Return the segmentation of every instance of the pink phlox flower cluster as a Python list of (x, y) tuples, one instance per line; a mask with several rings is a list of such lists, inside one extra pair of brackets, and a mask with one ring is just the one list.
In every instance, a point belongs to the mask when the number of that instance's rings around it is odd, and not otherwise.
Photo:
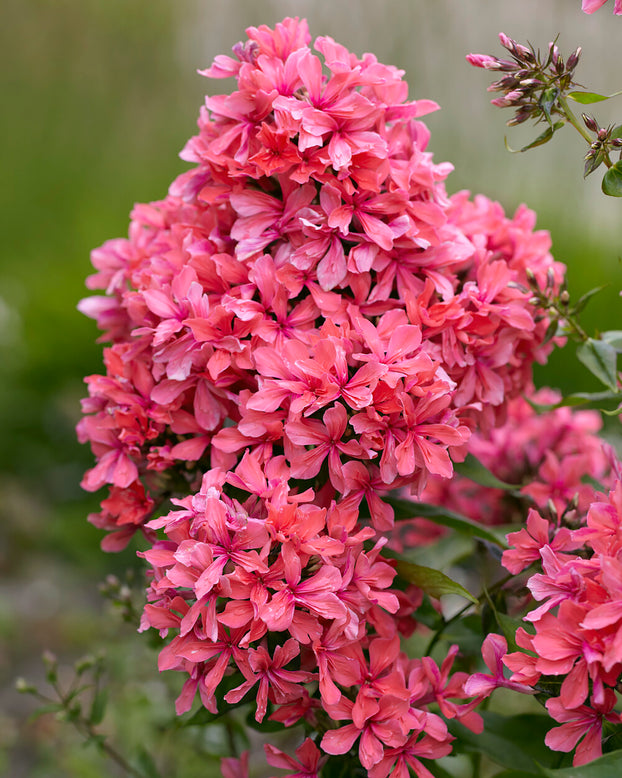
[[(604, 5), (607, 0), (582, 0), (582, 9), (585, 13), (590, 14), (594, 13), (597, 10)], [(614, 14), (618, 15), (622, 15), (622, 0), (615, 0), (614, 7)]]
[[(463, 192), (449, 199), (442, 183), (452, 166), (435, 164), (426, 148), (430, 134), (418, 117), (438, 107), (428, 100), (409, 101), (401, 71), (381, 64), (370, 54), (357, 58), (327, 37), (315, 41), (324, 61), (310, 49), (306, 23), (289, 19), (274, 29), (250, 28), (248, 42), (235, 48), (236, 59), (220, 56), (204, 76), (237, 79), (233, 93), (208, 98), (199, 120), (199, 134), (189, 142), (182, 156), (196, 165), (177, 179), (164, 201), (134, 208), (128, 240), (110, 240), (91, 255), (97, 271), (87, 283), (107, 294), (83, 300), (79, 309), (96, 319), (106, 338), (106, 376), (91, 376), (78, 437), (90, 443), (98, 461), (82, 480), (85, 489), (114, 488), (116, 499), (90, 520), (113, 533), (106, 548), (121, 548), (166, 495), (199, 486), (200, 472), (210, 466), (232, 470), (244, 450), (258, 451), (261, 463), (284, 453), (296, 479), (314, 480), (327, 464), (330, 488), (324, 500), (364, 493), (378, 527), (386, 528), (391, 515), (379, 506), (375, 495), (403, 485), (419, 493), (430, 475), (451, 476), (451, 452), (464, 445), (474, 422), (488, 427), (505, 415), (505, 404), (529, 381), (533, 360), (542, 361), (552, 346), (542, 344), (548, 320), (529, 303), (525, 270), (561, 281), (562, 266), (550, 257), (548, 234), (534, 231), (534, 215), (523, 207), (509, 220), (498, 204)], [(126, 489), (134, 506), (132, 522), (113, 512)]]
[[(468, 674), (452, 671), (457, 648), (453, 646), (439, 668), (431, 658), (409, 659), (400, 649), (400, 636), (411, 634), (422, 591), (392, 589), (395, 565), (381, 557), (394, 514), (382, 496), (398, 487), (420, 496), (429, 482), (453, 477), (452, 459), (463, 457), (475, 427), (484, 435), (507, 416), (509, 403), (531, 382), (532, 363), (544, 360), (553, 345), (544, 343), (549, 317), (531, 304), (527, 271), (558, 288), (564, 268), (551, 257), (549, 235), (534, 230), (535, 216), (524, 207), (509, 219), (497, 203), (462, 192), (449, 199), (443, 183), (452, 165), (434, 163), (427, 147), (430, 133), (419, 118), (438, 107), (429, 100), (408, 101), (403, 73), (366, 54), (360, 59), (329, 38), (318, 38), (312, 51), (306, 22), (288, 18), (274, 28), (248, 28), (248, 41), (234, 47), (235, 58), (220, 56), (202, 75), (236, 80), (232, 93), (207, 97), (199, 118), (199, 131), (181, 155), (195, 166), (174, 181), (164, 201), (134, 207), (128, 240), (112, 240), (93, 252), (89, 287), (106, 291), (79, 304), (104, 332), (106, 375), (90, 377), (78, 438), (90, 444), (98, 461), (82, 480), (86, 490), (111, 489), (93, 523), (110, 532), (104, 547), (121, 549), (138, 529), (151, 544), (142, 554), (152, 569), (141, 629), (155, 628), (166, 640), (158, 665), (188, 676), (176, 705), (179, 714), (189, 710), (197, 693), (208, 711), (254, 699), (258, 723), (267, 716), (288, 726), (324, 714), (344, 724), (325, 733), (319, 745), (327, 754), (346, 754), (357, 743), (361, 763), (373, 778), (430, 774), (420, 760), (442, 757), (452, 749), (445, 719), (457, 718), (477, 732), (483, 725), (463, 687)], [(317, 773), (318, 748), (308, 741), (293, 758), (269, 747), (268, 761), (302, 776)], [(231, 776), (246, 773), (247, 760), (222, 763)]]
[(603, 719), (620, 723), (620, 714), (615, 712), (618, 680), (622, 671), (622, 482), (617, 481), (607, 500), (597, 500), (589, 507), (585, 526), (573, 529), (551, 525), (534, 511), (530, 512), (527, 528), (507, 536), (512, 548), (504, 553), (503, 564), (514, 574), (538, 560), (541, 571), (530, 576), (527, 585), (534, 599), (543, 603), (523, 617), (532, 624), (535, 632), (529, 633), (521, 628), (517, 634), (517, 642), (522, 651), (507, 654), (502, 661), (513, 671), (512, 681), (536, 687), (541, 677), (563, 676), (559, 696), (551, 698), (547, 704), (548, 713), (563, 725), (550, 731), (546, 741), (551, 749), (571, 751), (583, 737), (575, 752), (574, 765), (582, 764), (602, 755), (601, 738)]

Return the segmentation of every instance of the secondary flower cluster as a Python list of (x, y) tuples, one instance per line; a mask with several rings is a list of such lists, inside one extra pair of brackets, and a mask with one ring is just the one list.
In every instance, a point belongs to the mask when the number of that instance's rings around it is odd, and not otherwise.
[[(604, 495), (589, 506), (587, 516), (570, 514), (557, 521), (548, 521), (534, 509), (530, 510), (526, 527), (507, 536), (512, 548), (503, 553), (503, 564), (514, 576), (535, 563), (539, 570), (528, 578), (527, 585), (534, 600), (541, 603), (523, 617), (531, 625), (529, 631), (521, 627), (516, 634), (516, 643), (521, 650), (509, 653), (504, 640), (498, 636), (490, 636), (497, 647), (494, 676), (471, 676), (464, 689), (470, 694), (488, 695), (497, 686), (522, 686), (524, 690), (547, 694), (546, 707), (551, 717), (562, 725), (551, 729), (544, 740), (551, 749), (568, 752), (576, 748), (573, 763), (579, 766), (601, 756), (605, 721), (620, 725), (621, 715), (613, 709), (618, 704), (619, 680), (622, 669), (622, 482), (618, 480), (606, 500)], [(501, 661), (513, 672), (509, 682), (503, 677)], [(576, 529), (568, 528), (576, 523), (583, 525)]]
[[(462, 458), (474, 424), (486, 430), (504, 419), (509, 401), (531, 384), (532, 362), (546, 359), (548, 317), (531, 303), (527, 270), (544, 286), (558, 287), (564, 268), (550, 256), (548, 234), (534, 231), (534, 215), (522, 207), (511, 220), (485, 196), (447, 195), (442, 183), (452, 166), (435, 164), (426, 148), (430, 133), (418, 117), (438, 107), (429, 101), (408, 101), (402, 73), (367, 54), (359, 59), (329, 38), (317, 38), (313, 54), (306, 23), (288, 18), (274, 29), (248, 28), (248, 41), (233, 48), (236, 58), (218, 57), (204, 76), (236, 79), (233, 93), (206, 98), (197, 134), (182, 153), (195, 167), (178, 178), (163, 201), (134, 208), (128, 240), (111, 240), (91, 255), (97, 271), (87, 284), (106, 293), (81, 302), (81, 310), (96, 319), (104, 334), (106, 375), (90, 376), (79, 438), (90, 443), (98, 461), (82, 481), (86, 489), (110, 488), (93, 523), (109, 532), (103, 547), (118, 550), (140, 529), (152, 544), (143, 554), (153, 571), (142, 627), (176, 633), (160, 655), (160, 667), (188, 673), (177, 711), (187, 711), (197, 691), (208, 710), (239, 703), (256, 686), (258, 722), (267, 715), (287, 725), (303, 719), (316, 723), (324, 754), (346, 754), (358, 740), (360, 761), (373, 778), (414, 772), (429, 775), (419, 758), (437, 758), (451, 749), (446, 723), (428, 707), (437, 703), (444, 718), (459, 718), (476, 730), (482, 724), (465, 699), (464, 673), (450, 673), (458, 648), (452, 648), (440, 668), (430, 657), (409, 660), (400, 650), (399, 635), (411, 633), (422, 592), (411, 587), (391, 589), (396, 570), (381, 554), (394, 514), (381, 495), (399, 487), (420, 495), (430, 477), (452, 477), (452, 456)], [(300, 757), (317, 768), (319, 758), (309, 746)], [(326, 720), (350, 722), (326, 732)], [(178, 508), (164, 515), (170, 497)], [(358, 515), (364, 500), (370, 519)]]
[[(614, 454), (597, 435), (602, 426), (600, 414), (595, 411), (578, 411), (565, 406), (539, 413), (533, 407), (554, 405), (561, 400), (559, 394), (549, 389), (542, 389), (528, 398), (518, 397), (508, 402), (506, 423), (484, 431), (474, 431), (468, 443), (468, 450), (500, 480), (516, 488), (511, 491), (481, 485), (456, 473), (450, 480), (432, 476), (420, 496), (423, 502), (440, 505), (487, 525), (525, 523), (529, 504), (543, 511), (554, 510), (560, 517), (570, 506), (584, 517), (590, 504), (598, 498), (600, 488), (612, 488), (615, 481)], [(401, 523), (390, 541), (395, 550), (419, 544), (442, 533), (442, 529), (420, 519)]]
[[(468, 54), (466, 59), (473, 66), (503, 73), (502, 77), (488, 87), (488, 91), (494, 91), (504, 93), (502, 97), (495, 98), (490, 102), (497, 107), (516, 107), (515, 116), (506, 123), (510, 126), (522, 123), (529, 119), (537, 121), (546, 119), (551, 126), (553, 116), (566, 116), (565, 109), (560, 101), (574, 85), (574, 72), (581, 56), (581, 47), (577, 48), (565, 61), (554, 41), (549, 44), (547, 56), (543, 58), (531, 45), (527, 47), (510, 38), (503, 33), (499, 33), (499, 38), (502, 45), (511, 55), (512, 59), (500, 59), (489, 55), (479, 54)], [(551, 127), (551, 136), (556, 127)]]

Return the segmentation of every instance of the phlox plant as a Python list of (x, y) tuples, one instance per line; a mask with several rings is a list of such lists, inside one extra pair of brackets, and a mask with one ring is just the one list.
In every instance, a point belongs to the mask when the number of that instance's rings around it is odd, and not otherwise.
[[(535, 214), (523, 205), (511, 216), (483, 194), (448, 193), (444, 183), (453, 166), (433, 160), (424, 117), (439, 106), (428, 99), (409, 100), (403, 72), (366, 54), (359, 58), (325, 35), (312, 42), (305, 20), (288, 18), (273, 28), (252, 26), (230, 56), (218, 56), (202, 76), (228, 81), (226, 93), (205, 98), (195, 135), (180, 155), (193, 166), (173, 182), (165, 199), (133, 208), (128, 238), (111, 240), (93, 252), (88, 288), (103, 291), (79, 304), (103, 332), (105, 373), (90, 376), (78, 433), (97, 458), (81, 484), (89, 491), (108, 490), (91, 522), (105, 532), (102, 549), (117, 552), (138, 534), (148, 579), (139, 629), (160, 641), (158, 669), (182, 674), (176, 714), (207, 727), (226, 718), (260, 731), (263, 767), (246, 750), (221, 760), (224, 778), (346, 776), (444, 778), (472, 753), (472, 775), (536, 776), (619, 775), (622, 768), (619, 680), (622, 669), (622, 468), (614, 450), (598, 436), (603, 422), (598, 410), (570, 408), (580, 402), (621, 402), (616, 356), (622, 345), (620, 332), (589, 338), (576, 318), (584, 302), (570, 303), (562, 264), (551, 257), (549, 233), (535, 228)], [(502, 36), (513, 61), (471, 54), (471, 63), (503, 73), (501, 105), (518, 105), (527, 118), (571, 122), (561, 89), (554, 102), (540, 96), (555, 77), (571, 90), (574, 60), (562, 62), (553, 44), (538, 83), (521, 84), (520, 68), (536, 64), (536, 53)], [(567, 400), (550, 388), (535, 388), (531, 370), (569, 337), (579, 341), (578, 356), (608, 390)], [(504, 715), (487, 710), (491, 694), (509, 701)], [(610, 132), (606, 154), (619, 146)], [(582, 3), (588, 14), (604, 3)]]

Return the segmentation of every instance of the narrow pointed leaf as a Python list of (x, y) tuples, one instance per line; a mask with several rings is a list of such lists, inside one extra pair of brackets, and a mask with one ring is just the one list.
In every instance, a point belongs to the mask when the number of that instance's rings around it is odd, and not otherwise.
[(462, 463), (454, 463), (454, 471), (458, 474), (473, 481), (478, 484), (490, 488), (494, 488), (512, 491), (518, 489), (520, 485), (515, 485), (507, 483), (499, 479), (475, 457), (469, 453)]
[(622, 197), (622, 160), (621, 160), (608, 169), (603, 178), (602, 185), (602, 191), (609, 196)]
[(588, 369), (594, 375), (606, 386), (614, 392), (617, 392), (617, 355), (613, 346), (605, 341), (589, 338), (588, 340), (580, 344), (577, 349), (577, 357)]
[(560, 90), (556, 87), (550, 87), (543, 92), (539, 102), (539, 105), (548, 121), (552, 128), (553, 127), (551, 115), (551, 112), (560, 94)]
[(449, 594), (458, 595), (476, 604), (478, 600), (460, 584), (441, 572), (437, 570), (402, 560), (398, 560), (396, 566), (397, 571), (399, 576), (418, 587), (430, 596), (437, 598)]
[(426, 503), (415, 502), (394, 498), (385, 498), (386, 502), (394, 508), (396, 520), (418, 517), (426, 518), (439, 525), (448, 527), (458, 532), (490, 542), (505, 549), (507, 546), (504, 540), (495, 534), (493, 530), (450, 510)]
[(622, 750), (618, 750), (610, 753), (583, 766), (553, 770), (555, 769), (551, 769), (541, 768), (543, 775), (549, 778), (619, 778), (622, 773)]
[(93, 699), (88, 719), (89, 723), (94, 726), (99, 724), (103, 720), (107, 703), (107, 688), (99, 688)]
[[(556, 763), (559, 756), (548, 749), (544, 743), (545, 734), (555, 723), (550, 717), (540, 714), (518, 714), (506, 717), (489, 711), (483, 711), (484, 731), (479, 735), (472, 733), (462, 725), (452, 721), (448, 722), (448, 727), (451, 733), (458, 738), (453, 744), (455, 750), (470, 753), (483, 753), (496, 763), (511, 770), (549, 776), (548, 772), (539, 773), (542, 764), (549, 766)], [(553, 770), (549, 775), (554, 776), (558, 772)]]
[(591, 104), (607, 100), (622, 93), (618, 92), (610, 95), (602, 95), (597, 93), (591, 92), (575, 91), (568, 93), (567, 97), (580, 104)]
[(572, 309), (573, 314), (577, 314), (581, 312), (585, 307), (591, 298), (599, 293), (607, 287), (603, 285), (604, 286), (599, 286), (592, 289), (587, 292), (580, 297)]

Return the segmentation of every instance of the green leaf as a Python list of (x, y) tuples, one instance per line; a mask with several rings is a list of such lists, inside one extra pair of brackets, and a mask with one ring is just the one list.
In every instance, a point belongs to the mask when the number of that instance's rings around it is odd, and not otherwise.
[(502, 772), (495, 774), (494, 778), (542, 778), (543, 774), (542, 772), (530, 772), (511, 770), (506, 770)]
[(606, 386), (614, 392), (617, 392), (617, 366), (616, 368), (617, 355), (615, 350), (612, 345), (601, 340), (590, 339), (580, 344), (577, 349), (577, 357), (588, 369), (594, 375)]
[(577, 767), (560, 769), (557, 770), (542, 768), (542, 774), (548, 778), (619, 778), (622, 774), (622, 750), (618, 750), (610, 753), (585, 765)]
[(610, 134), (610, 138), (618, 138), (622, 137), (622, 125), (618, 125), (612, 130)]
[(499, 611), (495, 610), (495, 618), (500, 627), (507, 642), (509, 651), (514, 651), (519, 650), (515, 637), (517, 629), (521, 627), (527, 627), (527, 631), (529, 631), (529, 624), (525, 624), (522, 620), (513, 618)]
[(136, 760), (140, 769), (144, 774), (146, 778), (161, 778), (160, 772), (158, 770), (152, 757), (145, 748), (141, 748), (138, 753)]
[(48, 703), (50, 704), (43, 705), (39, 707), (33, 712), (29, 715), (28, 720), (30, 722), (34, 722), (40, 717), (47, 714), (53, 713), (57, 713), (63, 710), (62, 704), (57, 703)]
[(542, 772), (530, 772), (511, 770), (507, 770), (500, 773), (495, 774), (494, 778), (542, 778), (543, 774)]
[(443, 618), (433, 606), (428, 596), (424, 596), (422, 603), (415, 612), (415, 619), (429, 628), (434, 632), (438, 631), (443, 626), (444, 622)]
[(100, 688), (95, 695), (92, 702), (88, 718), (89, 723), (94, 726), (99, 724), (103, 719), (105, 713), (108, 697), (106, 688)]
[(445, 570), (457, 564), (462, 560), (473, 557), (475, 538), (455, 532), (450, 532), (432, 544), (405, 548), (401, 555), (405, 560), (419, 564), (423, 564), (436, 569)]
[(507, 548), (505, 541), (495, 534), (492, 528), (488, 528), (457, 513), (441, 507), (426, 503), (416, 502), (395, 498), (384, 498), (386, 502), (394, 508), (396, 520), (418, 517), (426, 518), (439, 525), (448, 527), (461, 533), (487, 541), (503, 548)]
[[(484, 731), (479, 735), (472, 733), (462, 725), (452, 721), (448, 722), (448, 727), (453, 735), (459, 739), (454, 742), (454, 750), (475, 753), (483, 753), (496, 763), (512, 770), (538, 775), (540, 764), (550, 766), (559, 756), (549, 750), (544, 743), (545, 733), (556, 724), (549, 716), (538, 714), (520, 714), (507, 717), (484, 710), (481, 715), (484, 719)], [(551, 776), (557, 775), (557, 771), (551, 771)]]
[(557, 101), (560, 94), (559, 88), (555, 87), (549, 87), (548, 89), (544, 90), (539, 101), (539, 106), (542, 110), (547, 120), (554, 130), (552, 123), (551, 112)]
[(548, 326), (541, 344), (542, 346), (547, 344), (552, 338), (557, 336), (560, 329), (559, 321), (556, 319), (552, 319)]
[(478, 600), (460, 584), (438, 570), (416, 564), (403, 560), (398, 560), (396, 567), (399, 576), (418, 587), (431, 596), (437, 598), (449, 594), (459, 595), (477, 605)]
[(613, 330), (609, 331), (601, 332), (601, 339), (606, 342), (613, 346), (614, 349), (618, 352), (622, 352), (622, 330)]
[(507, 483), (499, 479), (474, 456), (468, 453), (463, 463), (454, 463), (454, 471), (460, 475), (471, 480), (480, 485), (490, 488), (494, 488), (511, 491), (520, 488), (520, 485), (515, 485)]
[(607, 170), (603, 178), (601, 190), (607, 195), (615, 197), (622, 197), (622, 160), (620, 160)]
[(580, 313), (585, 307), (590, 299), (597, 294), (604, 290), (607, 286), (599, 286), (590, 290), (581, 296), (573, 307), (572, 310), (573, 315)]
[(591, 104), (604, 101), (621, 93), (616, 93), (612, 95), (602, 95), (597, 93), (591, 92), (575, 91), (568, 93), (567, 97), (580, 104)]

